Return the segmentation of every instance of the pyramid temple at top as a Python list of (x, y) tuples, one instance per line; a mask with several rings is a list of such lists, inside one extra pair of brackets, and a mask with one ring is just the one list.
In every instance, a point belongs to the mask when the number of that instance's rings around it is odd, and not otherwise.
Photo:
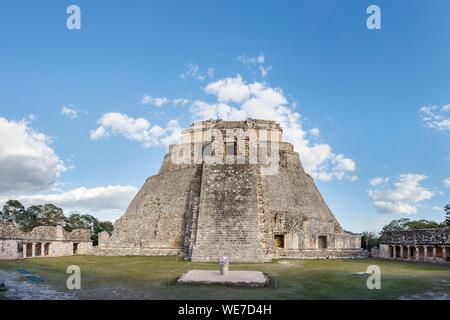
[(115, 224), (114, 233), (110, 236), (105, 233), (100, 234), (97, 255), (179, 255), (197, 261), (216, 261), (223, 255), (235, 262), (262, 262), (280, 258), (306, 259), (325, 258), (351, 258), (362, 257), (366, 254), (361, 248), (361, 236), (344, 231), (320, 194), (313, 180), (304, 170), (298, 153), (294, 151), (292, 143), (282, 142), (282, 128), (275, 121), (248, 119), (244, 121), (212, 120), (197, 122), (182, 132), (182, 140), (180, 144), (170, 146), (158, 174), (148, 178), (129, 206), (126, 212)]

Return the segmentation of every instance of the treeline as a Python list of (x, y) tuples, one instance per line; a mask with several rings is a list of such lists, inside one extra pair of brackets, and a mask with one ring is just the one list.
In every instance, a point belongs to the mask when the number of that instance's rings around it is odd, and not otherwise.
[(0, 211), (0, 221), (12, 222), (21, 230), (27, 232), (38, 226), (55, 226), (61, 224), (65, 230), (69, 232), (75, 229), (88, 229), (91, 231), (92, 239), (97, 246), (98, 241), (98, 233), (105, 231), (111, 234), (113, 230), (113, 224), (108, 221), (101, 221), (89, 214), (81, 214), (76, 212), (72, 213), (68, 216), (65, 216), (63, 209), (51, 204), (37, 205), (33, 205), (27, 208), (18, 200), (8, 200)]
[(440, 223), (430, 220), (420, 219), (422, 220), (411, 220), (407, 218), (397, 219), (399, 220), (393, 220), (382, 228), (382, 230), (380, 234), (373, 232), (363, 232), (362, 237), (362, 248), (369, 250), (374, 247), (378, 247), (381, 233), (385, 232), (394, 231), (404, 231), (422, 229), (424, 229), (450, 227), (450, 205), (446, 205), (444, 208), (445, 216), (445, 220)]

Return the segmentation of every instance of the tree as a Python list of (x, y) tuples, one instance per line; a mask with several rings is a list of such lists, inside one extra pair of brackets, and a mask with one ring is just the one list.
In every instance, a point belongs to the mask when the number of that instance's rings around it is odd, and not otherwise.
[(23, 231), (28, 232), (40, 225), (39, 222), (39, 210), (40, 212), (39, 206), (32, 206), (28, 208), (27, 208), (21, 216), (15, 221), (18, 228)]
[(57, 207), (52, 204), (47, 204), (43, 205), (34, 205), (26, 209), (26, 219), (22, 219), (25, 221), (19, 221), (19, 225), (22, 224), (24, 229), (28, 231), (33, 228), (39, 226), (55, 226), (61, 223), (65, 220), (65, 217), (62, 209)]
[(450, 227), (450, 204), (449, 204), (444, 207), (445, 215), (445, 219), (443, 223), (444, 227)]
[(65, 224), (64, 229), (69, 232), (75, 229), (89, 229), (91, 232), (91, 238), (94, 242), (94, 246), (98, 244), (98, 233), (105, 231), (111, 234), (114, 228), (112, 223), (108, 221), (100, 221), (96, 218), (91, 215), (85, 214), (86, 215), (79, 214), (81, 213), (74, 212), (65, 220)]
[(0, 213), (0, 221), (12, 222), (16, 223), (24, 217), (25, 213), (25, 207), (17, 200), (8, 200), (3, 207), (3, 209)]
[(82, 215), (79, 213), (75, 212), (65, 219), (64, 229), (69, 232), (73, 231), (75, 229), (92, 229), (92, 225), (90, 224), (89, 220), (86, 215)]
[(367, 232), (367, 231), (362, 233), (362, 240), (361, 238), (362, 246), (363, 248), (369, 251), (374, 247), (377, 247), (379, 244), (379, 237), (376, 233), (372, 232)]
[(440, 226), (440, 224), (434, 221), (422, 219), (423, 220), (416, 220), (410, 221), (407, 225), (408, 230), (425, 229), (435, 228), (439, 228)]
[(39, 219), (39, 225), (44, 226), (55, 226), (63, 222), (64, 222), (65, 218), (64, 214), (63, 209), (59, 208), (52, 204), (44, 204), (46, 205), (40, 206)]
[(28, 232), (39, 226), (55, 226), (62, 223), (64, 224), (64, 229), (69, 232), (75, 229), (87, 229), (91, 231), (92, 238), (95, 246), (98, 242), (98, 233), (105, 231), (111, 234), (114, 228), (113, 224), (108, 221), (100, 221), (92, 215), (85, 214), (85, 215), (75, 212), (68, 217), (65, 216), (62, 209), (52, 204), (38, 205), (33, 205), (26, 209), (18, 200), (8, 200), (3, 207), (3, 209), (0, 213), (0, 221), (13, 222), (22, 231)]
[(383, 227), (382, 232), (399, 231), (415, 230), (420, 229), (438, 228), (442, 225), (434, 221), (422, 219), (423, 220), (411, 220), (407, 218), (403, 218), (398, 220), (393, 220), (388, 224)]
[(108, 221), (100, 221), (100, 222), (99, 226), (101, 231), (98, 232), (107, 232), (111, 236), (114, 229), (114, 224), (112, 222)]
[(403, 231), (407, 230), (407, 225), (410, 221), (410, 219), (404, 218), (397, 220), (393, 220), (382, 228), (382, 232), (399, 231)]

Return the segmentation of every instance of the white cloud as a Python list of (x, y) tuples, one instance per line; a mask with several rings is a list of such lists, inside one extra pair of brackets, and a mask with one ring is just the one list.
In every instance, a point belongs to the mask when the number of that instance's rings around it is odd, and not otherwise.
[(433, 191), (421, 186), (421, 182), (427, 178), (427, 176), (418, 174), (401, 174), (397, 182), (394, 183), (393, 188), (390, 188), (384, 184), (375, 189), (368, 190), (369, 197), (372, 201), (377, 212), (383, 213), (413, 214), (417, 212), (417, 207), (420, 202), (433, 198), (435, 194)]
[(92, 140), (97, 140), (108, 137), (109, 136), (109, 132), (102, 126), (101, 126), (96, 129), (91, 131), (90, 138)]
[(266, 67), (261, 65), (260, 67), (259, 65), (259, 69), (261, 73), (262, 78), (263, 77), (266, 77), (271, 69), (272, 69), (272, 66), (270, 66)]
[(240, 103), (244, 101), (249, 99), (250, 95), (250, 87), (246, 85), (241, 77), (238, 76), (234, 78), (225, 78), (225, 79), (210, 83), (206, 86), (205, 91), (206, 93), (216, 95), (219, 102), (233, 102)]
[(200, 71), (200, 67), (196, 64), (192, 63), (187, 66), (187, 70), (178, 76), (182, 79), (196, 79), (200, 81), (203, 81), (207, 79), (212, 79), (214, 76), (215, 69), (211, 67), (207, 68), (206, 73), (201, 73)]
[(159, 107), (160, 107), (168, 103), (169, 103), (169, 99), (165, 97), (152, 97), (151, 95), (147, 94), (145, 94), (142, 98), (141, 100), (141, 104), (145, 104), (154, 106)]
[(422, 107), (419, 111), (420, 116), (424, 126), (430, 128), (440, 131), (450, 131), (450, 105), (445, 105), (441, 107), (437, 106), (432, 106)]
[(175, 106), (182, 106), (187, 105), (190, 101), (189, 99), (183, 98), (176, 98), (178, 99), (174, 99), (173, 102)]
[(445, 179), (444, 180), (443, 182), (445, 187), (450, 188), (450, 177), (449, 177)]
[(61, 114), (62, 114), (72, 119), (79, 119), (79, 111), (72, 107), (63, 106), (61, 109)]
[(154, 97), (149, 94), (145, 94), (141, 99), (141, 104), (151, 105), (153, 106), (160, 107), (168, 104), (171, 103), (176, 106), (184, 106), (191, 102), (189, 101), (191, 100), (184, 98), (177, 98), (172, 100), (166, 97)]
[(53, 186), (57, 181), (62, 172), (66, 171), (67, 169), (63, 162), (51, 147), (51, 139), (44, 134), (30, 127), (28, 120), (16, 121), (9, 121), (4, 118), (0, 118), (0, 193), (7, 194), (15, 192), (21, 192), (25, 193), (29, 192), (45, 190)]
[(369, 183), (372, 186), (376, 186), (383, 185), (389, 182), (389, 178), (379, 177), (377, 177), (370, 180)]
[(445, 105), (441, 107), (441, 111), (445, 112), (449, 112), (450, 110), (450, 104), (446, 104), (448, 105)]
[(320, 135), (320, 129), (318, 128), (313, 128), (308, 131), (311, 136), (315, 137), (319, 137)]
[[(123, 214), (130, 202), (137, 192), (137, 188), (130, 186), (125, 186), (118, 185), (114, 186), (105, 186), (93, 188), (88, 188), (82, 187), (65, 192), (49, 194), (42, 194), (27, 196), (14, 197), (21, 202), (27, 207), (33, 205), (51, 203), (63, 208), (66, 214), (75, 211), (85, 212), (98, 217), (107, 218), (115, 218), (119, 215)], [(4, 202), (8, 199), (4, 198), (2, 202)]]
[(213, 103), (198, 100), (193, 102), (190, 110), (196, 119), (200, 120), (220, 118), (226, 120), (244, 120), (248, 118), (268, 119), (277, 121), (283, 128), (284, 138), (294, 144), (295, 150), (299, 153), (306, 171), (314, 177), (324, 181), (328, 181), (333, 179), (354, 181), (358, 178), (347, 175), (356, 170), (355, 162), (341, 154), (335, 154), (330, 146), (326, 144), (313, 144), (308, 139), (308, 132), (304, 130), (300, 121), (302, 115), (292, 110), (286, 97), (280, 88), (273, 88), (259, 82), (246, 83), (239, 75), (233, 78), (227, 78), (210, 83), (204, 88), (205, 92), (216, 97), (217, 102)]
[(264, 54), (260, 54), (259, 56), (255, 57), (251, 57), (244, 55), (238, 57), (237, 59), (242, 63), (248, 67), (251, 68), (257, 67), (262, 77), (266, 77), (267, 76), (269, 72), (273, 67), (269, 65), (269, 66), (265, 64), (267, 59), (266, 58)]
[(99, 127), (91, 131), (90, 140), (97, 140), (106, 138), (110, 136), (122, 136), (132, 141), (138, 142), (142, 143), (144, 147), (149, 147), (163, 145), (167, 146), (179, 140), (181, 135), (181, 129), (177, 120), (171, 120), (165, 129), (158, 125), (151, 126), (151, 123), (147, 120), (143, 118), (132, 118), (124, 114), (118, 113), (105, 113), (98, 121)]

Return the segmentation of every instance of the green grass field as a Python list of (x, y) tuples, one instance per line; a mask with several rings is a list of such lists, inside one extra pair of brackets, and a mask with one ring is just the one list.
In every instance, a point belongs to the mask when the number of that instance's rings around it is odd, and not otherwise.
[[(188, 269), (217, 269), (217, 264), (190, 263), (171, 257), (115, 257), (75, 256), (60, 258), (48, 258), (12, 261), (0, 261), (0, 270), (9, 271), (25, 268), (44, 278), (47, 283), (59, 291), (66, 291), (65, 285), (67, 277), (66, 268), (70, 265), (77, 265), (81, 268), (82, 278), (82, 289), (77, 292), (77, 298), (86, 299), (397, 299), (402, 296), (410, 296), (426, 293), (443, 293), (450, 294), (450, 266), (396, 262), (375, 259), (353, 260), (307, 260), (277, 261), (265, 264), (231, 264), (231, 270), (257, 270), (265, 272), (269, 270), (277, 275), (278, 288), (271, 287), (261, 288), (250, 288), (222, 286), (188, 285), (177, 285), (174, 280)], [(364, 272), (369, 265), (378, 265), (381, 269), (381, 290), (368, 290), (366, 285), (367, 275), (352, 275), (351, 272)]]

